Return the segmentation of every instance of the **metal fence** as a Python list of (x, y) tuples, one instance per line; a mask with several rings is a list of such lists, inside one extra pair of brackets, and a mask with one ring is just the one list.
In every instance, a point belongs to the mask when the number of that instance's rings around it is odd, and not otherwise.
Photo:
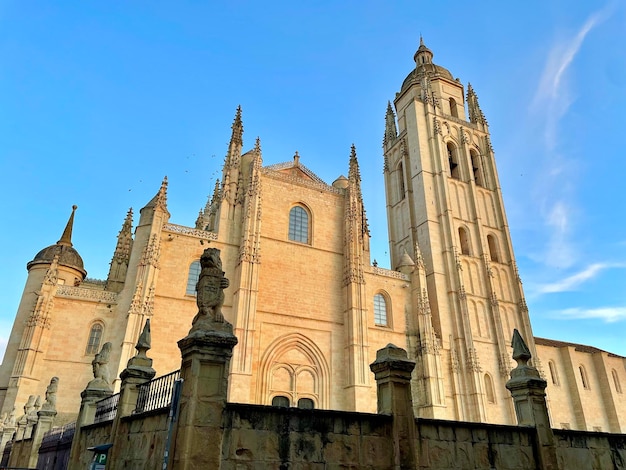
[(94, 423), (98, 423), (112, 420), (115, 418), (117, 410), (120, 394), (118, 393), (106, 398), (96, 402), (96, 410)]
[(73, 437), (75, 432), (76, 422), (72, 422), (60, 427), (56, 427), (44, 434), (38, 453), (37, 470), (63, 470), (67, 469)]
[(174, 383), (180, 376), (180, 369), (140, 385), (137, 403), (134, 413), (142, 413), (161, 408), (167, 407), (171, 404)]

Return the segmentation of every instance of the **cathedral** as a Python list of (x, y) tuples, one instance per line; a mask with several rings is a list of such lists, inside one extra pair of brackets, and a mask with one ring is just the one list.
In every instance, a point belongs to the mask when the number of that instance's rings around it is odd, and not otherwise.
[(506, 424), (517, 423), (512, 400), (505, 384), (514, 365), (510, 343), (514, 327), (525, 337), (537, 367), (547, 381), (548, 405), (554, 427), (626, 433), (626, 404), (621, 383), (626, 383), (626, 358), (589, 346), (534, 337), (510, 235), (487, 122), (471, 84), (466, 87), (447, 70), (433, 62), (433, 52), (420, 41), (413, 67), (387, 107), (381, 161), (385, 188), (391, 269), (383, 269), (371, 262), (368, 222), (362, 196), (357, 149), (353, 146), (347, 159), (348, 172), (331, 183), (323, 181), (296, 156), (287, 162), (264, 166), (260, 142), (245, 151), (241, 108), (237, 109), (221, 177), (193, 227), (171, 224), (167, 203), (167, 178), (137, 216), (131, 209), (122, 224), (106, 281), (89, 279), (79, 252), (71, 245), (75, 206), (58, 242), (38, 252), (27, 264), (28, 276), (0, 371), (0, 413), (18, 416), (31, 395), (42, 395), (53, 376), (59, 377), (57, 409), (61, 420), (69, 421), (78, 413), (81, 392), (92, 377), (92, 360), (105, 342), (112, 342), (109, 367), (117, 378), (131, 357), (146, 319), (151, 319), (153, 364), (161, 376), (181, 367), (177, 341), (185, 336), (197, 311), (196, 291), (201, 255), (206, 247), (218, 247), (229, 286), (225, 291), (224, 312), (238, 339), (231, 363), (228, 398), (230, 402), (367, 412), (376, 412), (376, 385), (369, 367), (379, 350), (390, 343), (405, 348), (416, 365), (412, 378), (414, 412), (417, 417)]

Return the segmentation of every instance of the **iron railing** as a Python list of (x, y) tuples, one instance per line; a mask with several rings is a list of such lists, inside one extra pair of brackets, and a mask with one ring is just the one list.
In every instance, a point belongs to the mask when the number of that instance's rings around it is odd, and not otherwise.
[(61, 441), (71, 441), (75, 432), (76, 422), (72, 422), (58, 427), (54, 427), (43, 435), (41, 446), (43, 448), (51, 445), (55, 445)]
[(118, 393), (106, 398), (96, 402), (96, 410), (94, 423), (98, 423), (112, 420), (116, 417), (117, 410), (120, 394)]
[(142, 413), (161, 408), (167, 407), (171, 404), (174, 383), (180, 376), (180, 370), (175, 371), (140, 385), (137, 403), (134, 413)]

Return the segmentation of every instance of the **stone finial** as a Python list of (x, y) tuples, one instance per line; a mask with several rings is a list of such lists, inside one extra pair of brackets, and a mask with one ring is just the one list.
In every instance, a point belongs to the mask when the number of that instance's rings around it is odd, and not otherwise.
[(215, 329), (216, 324), (230, 323), (225, 322), (221, 309), (224, 301), (224, 294), (223, 290), (229, 286), (229, 281), (224, 275), (220, 254), (220, 250), (216, 248), (206, 248), (200, 258), (201, 270), (196, 287), (197, 293), (197, 298), (198, 314), (193, 318), (191, 331)]
[(510, 372), (511, 379), (507, 384), (507, 388), (509, 383), (513, 386), (518, 382), (537, 379), (542, 380), (538, 371), (535, 367), (529, 365), (528, 363), (532, 356), (528, 347), (517, 329), (514, 329), (511, 345), (513, 349), (512, 357), (517, 362), (517, 366)]
[(386, 116), (385, 121), (386, 121), (384, 138), (383, 141), (384, 144), (395, 141), (397, 137), (397, 129), (395, 121), (395, 115), (392, 108), (390, 101), (389, 100), (386, 112)]
[(102, 347), (101, 351), (95, 355), (92, 361), (92, 370), (93, 368), (94, 379), (87, 384), (87, 389), (102, 390), (111, 390), (111, 378), (108, 364), (109, 362), (112, 345), (110, 342), (106, 342)]
[(512, 356), (515, 361), (520, 365), (526, 366), (528, 361), (530, 360), (532, 356), (529, 349), (517, 329), (514, 329), (512, 340), (513, 355)]
[(147, 319), (142, 332), (135, 347), (138, 352), (138, 356), (142, 357), (146, 357), (146, 353), (151, 347), (151, 336), (150, 323), (150, 319)]
[(55, 376), (51, 379), (50, 383), (46, 389), (45, 396), (45, 401), (40, 409), (43, 411), (56, 411), (57, 392), (58, 386), (59, 378)]

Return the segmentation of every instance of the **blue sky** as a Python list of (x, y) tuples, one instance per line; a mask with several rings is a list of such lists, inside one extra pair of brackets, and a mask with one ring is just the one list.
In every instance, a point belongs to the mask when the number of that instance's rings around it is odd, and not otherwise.
[(347, 171), (351, 143), (356, 145), (372, 239), (372, 256), (383, 266), (389, 266), (381, 149), (386, 105), (414, 65), (413, 58), (421, 33), (434, 54), (434, 62), (447, 68), (466, 85), (471, 81), (489, 123), (512, 239), (536, 336), (593, 345), (626, 356), (624, 333), (626, 318), (626, 237), (622, 190), (626, 172), (623, 115), (626, 105), (626, 8), (622, 2), (462, 2), (372, 1), (260, 2), (141, 1), (127, 2), (29, 2), (5, 0), (0, 3), (0, 193), (3, 219), (0, 242), (4, 252), (0, 281), (0, 352), (5, 346), (27, 275), (25, 265), (40, 249), (58, 241), (73, 204), (78, 204), (73, 240), (91, 277), (105, 279), (118, 232), (129, 206), (138, 211), (156, 192), (164, 175), (168, 177), (171, 222), (191, 226), (220, 174), (236, 106), (243, 106), (244, 146), (250, 149), (259, 135), (266, 165), (290, 160), (297, 149), (303, 163), (329, 183)]

